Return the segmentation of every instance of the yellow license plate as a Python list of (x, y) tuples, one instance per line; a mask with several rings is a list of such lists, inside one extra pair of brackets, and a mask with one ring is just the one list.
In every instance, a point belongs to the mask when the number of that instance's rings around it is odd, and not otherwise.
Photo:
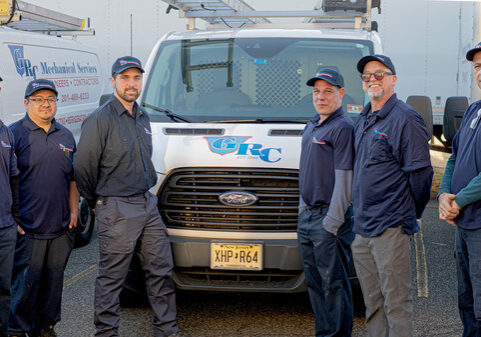
[(211, 268), (214, 269), (248, 270), (262, 270), (262, 244), (241, 244), (219, 243), (211, 243)]

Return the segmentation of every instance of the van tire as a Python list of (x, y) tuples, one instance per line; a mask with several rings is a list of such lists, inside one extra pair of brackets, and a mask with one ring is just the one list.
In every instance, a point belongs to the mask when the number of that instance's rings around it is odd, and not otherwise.
[(74, 248), (78, 248), (82, 247), (86, 245), (90, 242), (93, 232), (95, 225), (95, 216), (87, 202), (84, 198), (80, 198), (79, 207), (78, 221), (77, 226), (75, 230)]

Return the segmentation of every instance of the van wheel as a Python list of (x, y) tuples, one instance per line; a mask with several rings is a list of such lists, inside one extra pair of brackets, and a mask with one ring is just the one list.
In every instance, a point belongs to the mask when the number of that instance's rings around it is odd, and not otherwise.
[(74, 248), (78, 248), (87, 245), (90, 241), (93, 233), (95, 222), (95, 216), (94, 214), (88, 205), (87, 201), (83, 198), (81, 198), (79, 205), (78, 223), (75, 231), (75, 235)]

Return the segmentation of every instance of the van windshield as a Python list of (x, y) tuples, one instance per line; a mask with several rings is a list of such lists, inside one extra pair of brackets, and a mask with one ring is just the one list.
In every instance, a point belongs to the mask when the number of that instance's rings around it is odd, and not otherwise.
[(362, 57), (373, 53), (373, 43), (365, 40), (297, 38), (267, 38), (256, 38), (201, 39), (168, 41), (162, 44), (149, 76), (142, 101), (153, 121), (171, 121), (176, 119), (168, 116), (169, 112), (193, 122), (213, 122), (238, 120), (279, 121), (305, 121), (311, 119), (316, 113), (312, 104), (312, 87), (306, 86), (306, 81), (322, 68), (334, 68), (343, 75), (345, 84), (345, 95), (343, 101), (343, 110), (352, 116), (357, 116), (367, 100), (356, 67), (357, 61)]

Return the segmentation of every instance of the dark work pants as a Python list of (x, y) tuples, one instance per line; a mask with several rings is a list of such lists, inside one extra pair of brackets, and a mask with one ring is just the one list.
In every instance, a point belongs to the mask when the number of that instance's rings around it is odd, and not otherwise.
[(55, 324), (61, 319), (61, 305), (64, 271), (73, 246), (74, 235), (73, 231), (68, 231), (64, 234), (54, 239), (36, 239), (18, 234), (17, 238), (11, 290), (12, 294), (10, 320), (8, 330), (14, 332), (24, 331), (34, 336), (39, 330)]
[(469, 230), (456, 227), (456, 258), (458, 286), (458, 306), (461, 320), (464, 326), (463, 337), (481, 337), (481, 229), (477, 229)]
[(10, 291), (11, 277), (15, 251), (16, 231), (17, 225), (13, 225), (5, 228), (0, 228), (0, 337), (4, 337), (7, 336), (7, 331), (10, 309), (10, 302), (11, 298)]
[(352, 293), (347, 271), (348, 263), (351, 259), (350, 245), (353, 239), (352, 226), (352, 210), (350, 209), (346, 215), (346, 221), (339, 230), (337, 237), (324, 229), (322, 222), (328, 211), (328, 206), (314, 208), (307, 207), (299, 216), (298, 227), (298, 238), (310, 300), (315, 316), (315, 324), (316, 336), (342, 337), (351, 336), (353, 324), (353, 316)]
[(95, 304), (94, 321), (96, 328), (95, 336), (119, 336), (119, 296), (130, 265), (133, 254), (138, 254), (142, 268), (146, 273), (146, 285), (148, 298), (152, 308), (154, 316), (152, 320), (155, 337), (161, 337), (168, 336), (178, 331), (176, 316), (175, 290), (171, 274), (173, 263), (170, 244), (166, 229), (160, 217), (157, 207), (157, 198), (148, 192), (132, 197), (110, 197), (100, 198), (96, 206), (96, 215), (98, 223), (99, 250), (100, 254), (99, 270), (95, 286)]

